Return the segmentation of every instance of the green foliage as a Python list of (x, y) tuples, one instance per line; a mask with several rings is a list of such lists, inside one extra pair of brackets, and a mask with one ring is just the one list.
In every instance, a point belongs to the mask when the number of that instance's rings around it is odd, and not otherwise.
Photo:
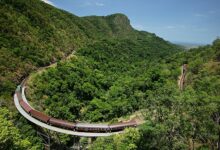
[[(164, 79), (161, 75), (166, 73), (161, 73), (158, 69), (154, 68), (150, 69), (149, 63), (154, 63), (162, 58), (160, 58), (161, 52), (165, 55), (176, 52), (176, 47), (165, 42), (161, 42), (154, 51), (160, 51), (160, 53), (154, 53), (150, 50), (154, 48), (154, 44), (147, 43), (147, 39), (143, 39), (138, 41), (135, 39), (111, 39), (99, 41), (77, 51), (77, 57), (73, 57), (70, 61), (59, 63), (56, 68), (52, 68), (42, 74), (35, 77), (30, 86), (29, 98), (34, 101), (36, 106), (42, 106), (39, 109), (47, 108), (46, 112), (52, 116), (72, 121), (76, 119), (83, 119), (89, 121), (105, 121), (131, 113), (136, 110), (141, 109), (146, 102), (146, 94), (144, 94), (147, 90), (150, 91), (163, 84)], [(144, 54), (149, 53), (149, 56)], [(40, 101), (35, 101), (36, 98)], [(155, 36), (155, 42), (157, 39)]]
[[(193, 148), (198, 149), (215, 149), (219, 140), (220, 92), (220, 39), (215, 40), (213, 44), (184, 52), (177, 46), (165, 41), (153, 34), (136, 31), (130, 26), (128, 18), (122, 14), (116, 14), (104, 17), (91, 16), (81, 18), (36, 0), (0, 0), (0, 19), (0, 105), (10, 106), (10, 97), (17, 84), (32, 71), (41, 66), (48, 65), (63, 58), (77, 49), (76, 57), (64, 62), (59, 62), (55, 68), (51, 68), (32, 79), (29, 88), (28, 95), (36, 109), (41, 110), (54, 117), (69, 120), (82, 120), (98, 122), (113, 120), (118, 117), (128, 115), (137, 110), (144, 109), (146, 113), (146, 123), (141, 126), (139, 130), (129, 129), (123, 134), (105, 138), (98, 138), (90, 148), (95, 149), (185, 149)], [(0, 149), (40, 149), (41, 145), (32, 126), (28, 124), (26, 120), (10, 113), (6, 108), (0, 108)], [(181, 93), (178, 89), (177, 82), (180, 72), (180, 66), (184, 63), (188, 64), (185, 89)], [(68, 145), (71, 138), (65, 135), (60, 136), (61, 143)]]
[[(13, 91), (13, 86), (19, 82), (32, 71), (36, 69), (36, 67), (48, 65), (66, 56), (75, 50), (86, 45), (86, 43), (90, 43), (96, 40), (104, 38), (116, 37), (125, 38), (132, 37), (138, 34), (130, 25), (127, 17), (123, 15), (119, 14), (103, 17), (89, 17), (81, 18), (69, 13), (46, 4), (38, 0), (1, 0), (0, 3), (1, 7), (0, 12), (1, 15), (0, 20), (0, 74), (0, 95), (7, 95)], [(101, 24), (97, 27), (97, 20)], [(105, 29), (105, 30), (100, 31), (100, 29)], [(51, 13), (44, 13), (49, 12)]]
[[(7, 106), (11, 110), (15, 111), (11, 105), (12, 104), (11, 97), (17, 85), (34, 70), (39, 67), (46, 66), (63, 58), (77, 49), (84, 47), (89, 44), (105, 39), (116, 38), (125, 40), (119, 41), (108, 42), (102, 50), (109, 47), (108, 53), (103, 53), (103, 56), (99, 56), (98, 48), (95, 54), (91, 57), (85, 54), (85, 58), (83, 58), (84, 53), (90, 52), (88, 47), (79, 53), (80, 57), (76, 64), (72, 65), (68, 64), (58, 64), (59, 70), (50, 70), (49, 74), (54, 76), (53, 80), (58, 82), (49, 81), (49, 85), (39, 85), (38, 87), (42, 86), (43, 92), (35, 96), (34, 99), (40, 99), (42, 96), (42, 104), (35, 108), (44, 109), (48, 113), (55, 117), (59, 117), (64, 119), (73, 120), (85, 117), (88, 120), (93, 120), (98, 121), (103, 120), (107, 120), (114, 117), (131, 112), (131, 107), (137, 108), (137, 103), (132, 104), (127, 112), (128, 98), (119, 105), (124, 107), (122, 114), (114, 114), (111, 110), (112, 104), (107, 102), (105, 96), (108, 90), (114, 83), (114, 79), (117, 79), (120, 71), (124, 72), (131, 69), (136, 66), (127, 67), (130, 61), (120, 67), (120, 62), (130, 60), (126, 57), (121, 58), (117, 56), (120, 49), (128, 50), (123, 45), (129, 44), (136, 45), (136, 49), (141, 48), (141, 43), (148, 43), (142, 50), (151, 49), (156, 51), (161, 48), (174, 50), (176, 47), (166, 42), (152, 34), (145, 32), (138, 32), (132, 28), (127, 17), (122, 14), (116, 14), (104, 17), (98, 17), (94, 16), (86, 17), (78, 17), (67, 12), (46, 4), (39, 0), (1, 0), (0, 3), (0, 68), (0, 105)], [(33, 127), (29, 125), (24, 119), (17, 117), (14, 123), (19, 125), (14, 128), (21, 130), (20, 134), (24, 137), (28, 136), (31, 143), (38, 143), (38, 139), (33, 137), (35, 134)], [(109, 66), (102, 66), (104, 60), (110, 58), (110, 50), (114, 50), (115, 56), (111, 61), (119, 59), (118, 64), (111, 62), (107, 63)], [(106, 41), (101, 41), (91, 50), (93, 51)], [(62, 70), (64, 74), (60, 78), (57, 72)], [(108, 107), (107, 114), (103, 111), (103, 107)], [(119, 107), (116, 107), (114, 111), (120, 112)], [(97, 59), (97, 64), (93, 64), (93, 59)], [(105, 67), (113, 68), (106, 72)], [(142, 56), (141, 51), (135, 54)], [(113, 101), (120, 101), (120, 99), (115, 99), (116, 94)], [(133, 46), (130, 46), (129, 51), (132, 51)], [(114, 75), (112, 71), (117, 71), (118, 73)], [(95, 110), (96, 107), (100, 107), (98, 111)], [(93, 115), (88, 115), (90, 110)], [(72, 71), (78, 71), (73, 75)], [(64, 98), (60, 100), (61, 95)], [(134, 93), (142, 93), (138, 91)], [(59, 106), (59, 110), (55, 109)], [(69, 68), (72, 70), (65, 70)], [(125, 39), (131, 39), (126, 41)], [(154, 42), (154, 44), (149, 43)]]
[(218, 45), (220, 41), (216, 40), (213, 45), (198, 48), (182, 53), (176, 54), (165, 60), (167, 68), (177, 68), (181, 64), (187, 62), (188, 64), (186, 84), (184, 91), (180, 93), (176, 87), (171, 81), (172, 78), (176, 78), (176, 73), (171, 71), (171, 77), (169, 77), (163, 85), (152, 92), (148, 92), (147, 94), (151, 100), (147, 105), (146, 120), (148, 120), (144, 125), (140, 127), (140, 131), (142, 134), (138, 149), (186, 149), (190, 147), (196, 149), (215, 149), (217, 146), (219, 135), (219, 121), (220, 103), (219, 98), (220, 84), (219, 80), (220, 76), (219, 66), (220, 62), (215, 58), (219, 51), (216, 51), (216, 45)]
[(12, 119), (12, 113), (10, 113), (8, 109), (4, 108), (0, 108), (0, 149), (16, 149), (20, 150), (27, 149), (37, 149), (41, 148), (40, 144), (38, 143), (36, 143), (32, 145), (30, 141), (29, 136), (27, 137), (23, 137), (20, 130), (17, 129), (14, 125), (11, 119)]
[(140, 139), (140, 134), (138, 130), (133, 128), (129, 128), (125, 130), (123, 134), (120, 134), (106, 138), (101, 137), (96, 140), (89, 149), (94, 150), (104, 150), (102, 149), (109, 150), (133, 150), (137, 149), (137, 144)]

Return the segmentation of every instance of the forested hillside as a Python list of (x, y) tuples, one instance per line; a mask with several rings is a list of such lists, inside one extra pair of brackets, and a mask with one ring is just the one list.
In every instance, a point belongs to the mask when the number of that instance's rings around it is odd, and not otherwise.
[[(214, 41), (212, 45), (177, 53), (168, 54), (172, 48), (165, 47), (166, 51), (162, 51), (163, 47), (159, 47), (160, 51), (155, 48), (153, 52), (149, 46), (154, 46), (141, 39), (137, 41), (127, 40), (107, 40), (88, 45), (88, 47), (80, 49), (70, 61), (59, 63), (56, 68), (51, 68), (39, 75), (35, 75), (30, 83), (28, 93), (33, 105), (40, 110), (44, 111), (50, 115), (72, 121), (77, 120), (91, 122), (114, 121), (115, 118), (130, 114), (140, 109), (144, 110), (146, 123), (140, 126), (139, 130), (132, 129), (128, 130), (123, 135), (106, 138), (98, 138), (90, 148), (95, 149), (134, 149), (183, 149), (194, 148), (198, 149), (202, 148), (209, 149), (216, 148), (219, 139), (220, 83), (220, 40)], [(188, 63), (186, 81), (184, 91), (180, 91), (177, 84), (178, 78), (181, 72), (179, 67), (184, 63)]]
[[(114, 136), (107, 138), (98, 138), (90, 149), (136, 149), (140, 150), (153, 149), (217, 149), (220, 138), (219, 126), (220, 112), (220, 58), (219, 60), (220, 52), (220, 40), (218, 39), (213, 42), (213, 45), (206, 46), (175, 54), (171, 57), (165, 59), (157, 65), (151, 67), (157, 69), (156, 74), (160, 74), (159, 81), (163, 78), (163, 83), (154, 90), (149, 90), (148, 87), (144, 93), (146, 113), (145, 115), (146, 123), (140, 126), (139, 130), (129, 130), (122, 136)], [(182, 63), (187, 63), (188, 67), (187, 71), (186, 84), (183, 91), (180, 91), (177, 87), (177, 76), (176, 71)]]
[[(115, 149), (119, 150), (130, 149), (198, 149), (216, 149), (219, 141), (220, 99), (220, 39), (216, 40), (210, 45), (187, 51), (183, 51), (179, 46), (174, 45), (151, 33), (133, 30), (128, 19), (124, 14), (115, 14), (101, 17), (97, 16), (79, 17), (49, 5), (38, 0), (0, 0), (0, 149), (43, 149), (42, 139), (37, 136), (37, 131), (42, 130), (29, 122), (18, 113), (14, 106), (12, 98), (13, 93), (19, 83), (30, 74), (32, 74), (28, 84), (27, 94), (31, 103), (35, 108), (55, 117), (72, 121), (101, 122), (114, 122), (120, 117), (128, 116), (139, 110), (143, 110), (145, 123), (136, 129), (126, 129), (124, 134), (103, 138), (97, 138), (89, 149)], [(72, 136), (51, 133), (53, 147), (58, 149), (57, 144), (67, 147), (72, 146)], [(177, 82), (181, 72), (181, 66), (184, 62), (188, 64), (186, 83), (183, 91), (179, 90)], [(33, 73), (40, 67), (47, 66), (54, 62), (58, 62), (56, 66), (47, 69), (39, 74)], [(74, 56), (64, 61), (59, 61), (74, 52)]]
[[(36, 134), (36, 127), (30, 124), (22, 117), (17, 113), (12, 100), (12, 96), (15, 89), (18, 84), (33, 71), (39, 67), (46, 66), (63, 58), (75, 51), (84, 47), (85, 49), (76, 54), (80, 55), (78, 60), (71, 60), (78, 64), (77, 69), (81, 69), (88, 77), (87, 72), (82, 63), (91, 63), (89, 70), (95, 77), (100, 71), (95, 74), (93, 60), (98, 63), (98, 67), (102, 67), (102, 73), (104, 68), (101, 64), (100, 60), (95, 60), (99, 52), (98, 48), (105, 48), (109, 47), (109, 50), (103, 53), (104, 57), (110, 57), (111, 55), (107, 54), (112, 48), (115, 52), (115, 57), (111, 61), (117, 60), (122, 56), (127, 61), (129, 56), (127, 53), (132, 51), (135, 47), (140, 48), (137, 52), (135, 51), (131, 55), (137, 54), (143, 57), (140, 51), (148, 49), (144, 56), (150, 55), (152, 51), (156, 58), (161, 56), (164, 57), (159, 48), (163, 48), (162, 53), (167, 54), (176, 52), (179, 48), (150, 33), (137, 31), (132, 28), (127, 17), (122, 14), (116, 14), (103, 17), (94, 16), (81, 18), (79, 17), (44, 3), (39, 0), (1, 0), (0, 3), (0, 76), (0, 102), (2, 114), (1, 120), (0, 141), (1, 149), (27, 149), (27, 147), (35, 149), (39, 149), (42, 145), (41, 139)], [(97, 92), (99, 86), (106, 86), (107, 90), (112, 84), (107, 82), (112, 78), (107, 79), (104, 75), (106, 81), (100, 82), (100, 85), (86, 84), (79, 85), (87, 87), (90, 91), (86, 92), (96, 92), (89, 89), (94, 86)], [(75, 109), (76, 113), (63, 117), (71, 120), (74, 118), (82, 118), (82, 114), (76, 116), (80, 107)], [(89, 55), (89, 48), (86, 44), (90, 44), (97, 53), (96, 55)], [(93, 116), (89, 116), (83, 113), (86, 119), (99, 121), (100, 117), (95, 118), (95, 112)], [(143, 64), (143, 59), (133, 56), (135, 60), (130, 60), (130, 62), (139, 61)], [(105, 117), (101, 120), (108, 120), (120, 114), (109, 114), (110, 118)], [(128, 61), (122, 64), (127, 71), (132, 69), (128, 66)], [(112, 72), (115, 64), (110, 64), (107, 59), (107, 65), (112, 68), (108, 73)], [(120, 66), (118, 63), (114, 68), (120, 71)], [(54, 114), (58, 117), (60, 112), (54, 110)], [(95, 111), (88, 104), (87, 110)], [(129, 111), (123, 112), (121, 115), (131, 112), (129, 108)], [(73, 103), (73, 108), (77, 107), (77, 103)], [(57, 64), (62, 68), (65, 64)], [(79, 106), (83, 104), (85, 108), (84, 102), (80, 102)], [(92, 103), (91, 98), (86, 101)], [(144, 42), (144, 48), (140, 45)], [(51, 105), (50, 110), (52, 106), (49, 102), (47, 106)], [(68, 90), (66, 86), (63, 90)], [(118, 50), (115, 48), (123, 48)], [(54, 72), (55, 76), (58, 73)], [(59, 95), (59, 92), (54, 95)], [(67, 109), (67, 114), (70, 113)], [(64, 136), (64, 141), (67, 141)], [(78, 90), (83, 89), (79, 87)], [(101, 96), (102, 92), (98, 94)], [(125, 56), (121, 53), (125, 53)], [(150, 57), (145, 57), (149, 59)], [(85, 78), (83, 78), (82, 83)]]
[[(23, 77), (28, 75), (29, 72), (40, 66), (45, 66), (66, 56), (78, 48), (83, 46), (87, 43), (103, 38), (117, 37), (126, 38), (131, 36), (135, 38), (138, 33), (130, 26), (128, 18), (122, 14), (117, 14), (104, 17), (91, 17), (81, 18), (67, 12), (57, 9), (38, 0), (1, 0), (0, 2), (1, 8), (0, 27), (1, 41), (0, 39), (1, 53), (0, 58), (1, 61), (0, 66), (1, 70), (0, 77), (0, 95), (8, 96), (14, 89), (15, 85), (19, 83)], [(155, 36), (151, 34), (145, 33), (150, 36)]]
[(174, 46), (166, 43), (158, 38), (155, 38), (152, 42), (143, 37), (137, 40), (135, 39), (129, 39), (123, 40), (119, 39), (105, 40), (100, 41), (78, 50), (75, 57), (68, 61), (58, 64), (56, 68), (52, 68), (40, 75), (35, 76), (27, 91), (30, 100), (34, 102), (36, 107), (40, 110), (45, 110), (50, 115), (60, 118), (64, 118), (71, 121), (78, 119), (94, 122), (95, 121), (105, 121), (131, 113), (139, 109), (143, 108), (146, 99), (145, 90), (154, 90), (163, 84), (163, 78), (159, 79), (161, 75), (156, 72), (158, 68), (151, 66), (156, 64), (171, 53), (175, 53), (178, 49)]

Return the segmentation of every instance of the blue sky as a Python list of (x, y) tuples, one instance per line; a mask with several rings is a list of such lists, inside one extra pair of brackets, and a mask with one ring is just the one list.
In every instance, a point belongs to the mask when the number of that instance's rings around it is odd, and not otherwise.
[(144, 30), (150, 32), (155, 33), (159, 36), (167, 40), (172, 41), (195, 43), (200, 43), (204, 44), (211, 43), (218, 36), (220, 36), (220, 0), (42, 0), (54, 6), (68, 11), (78, 16), (83, 16), (96, 15), (100, 16), (107, 15), (115, 13), (122, 13), (128, 16), (130, 20), (133, 27), (139, 30)]

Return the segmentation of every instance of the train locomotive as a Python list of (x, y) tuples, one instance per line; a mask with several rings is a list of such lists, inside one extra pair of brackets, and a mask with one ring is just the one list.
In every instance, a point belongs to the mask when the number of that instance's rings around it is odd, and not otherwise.
[(121, 131), (128, 127), (136, 127), (137, 125), (136, 121), (123, 122), (115, 124), (98, 124), (80, 123), (76, 123), (67, 121), (60, 119), (54, 118), (36, 110), (30, 107), (22, 98), (21, 93), (22, 85), (19, 85), (16, 90), (15, 94), (16, 94), (20, 105), (25, 111), (33, 117), (40, 121), (53, 126), (65, 129), (81, 132), (98, 132), (96, 133), (105, 132), (112, 132)]

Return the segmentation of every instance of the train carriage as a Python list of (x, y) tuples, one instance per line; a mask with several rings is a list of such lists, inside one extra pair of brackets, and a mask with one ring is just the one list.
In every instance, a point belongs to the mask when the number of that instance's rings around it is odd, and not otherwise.
[(48, 123), (48, 121), (49, 121), (51, 117), (46, 115), (46, 114), (40, 112), (32, 109), (30, 112), (30, 113), (33, 117), (46, 123)]
[(110, 130), (108, 125), (106, 124), (95, 124), (81, 123), (77, 123), (76, 125), (76, 129), (77, 131), (86, 132), (109, 132)]
[(73, 130), (74, 128), (75, 130), (75, 123), (69, 122), (64, 120), (58, 119), (52, 117), (51, 119), (50, 117), (49, 123), (54, 126), (65, 128)]
[(20, 92), (16, 91), (17, 99), (18, 97), (19, 103), (22, 99), (23, 100)]
[(110, 130), (114, 132), (115, 131), (120, 131), (128, 127), (136, 127), (137, 125), (136, 121), (132, 120), (132, 121), (121, 123), (113, 124), (109, 125)]
[[(27, 103), (23, 101), (21, 93), (21, 86), (18, 86), (16, 90), (16, 94), (21, 107), (28, 113), (33, 117), (42, 122), (47, 123), (53, 126), (60, 127), (66, 129), (73, 130), (81, 132), (112, 132), (121, 131), (125, 129), (127, 127), (136, 127), (137, 125), (136, 121), (133, 120), (133, 121), (118, 123), (109, 125), (107, 124), (98, 124), (80, 123), (76, 123), (70, 122), (60, 119), (58, 119), (48, 116), (45, 114), (36, 110), (32, 109)], [(185, 67), (186, 69), (186, 66)]]
[(30, 113), (30, 112), (32, 109), (29, 105), (22, 100), (19, 101), (19, 102), (22, 108), (28, 113)]

